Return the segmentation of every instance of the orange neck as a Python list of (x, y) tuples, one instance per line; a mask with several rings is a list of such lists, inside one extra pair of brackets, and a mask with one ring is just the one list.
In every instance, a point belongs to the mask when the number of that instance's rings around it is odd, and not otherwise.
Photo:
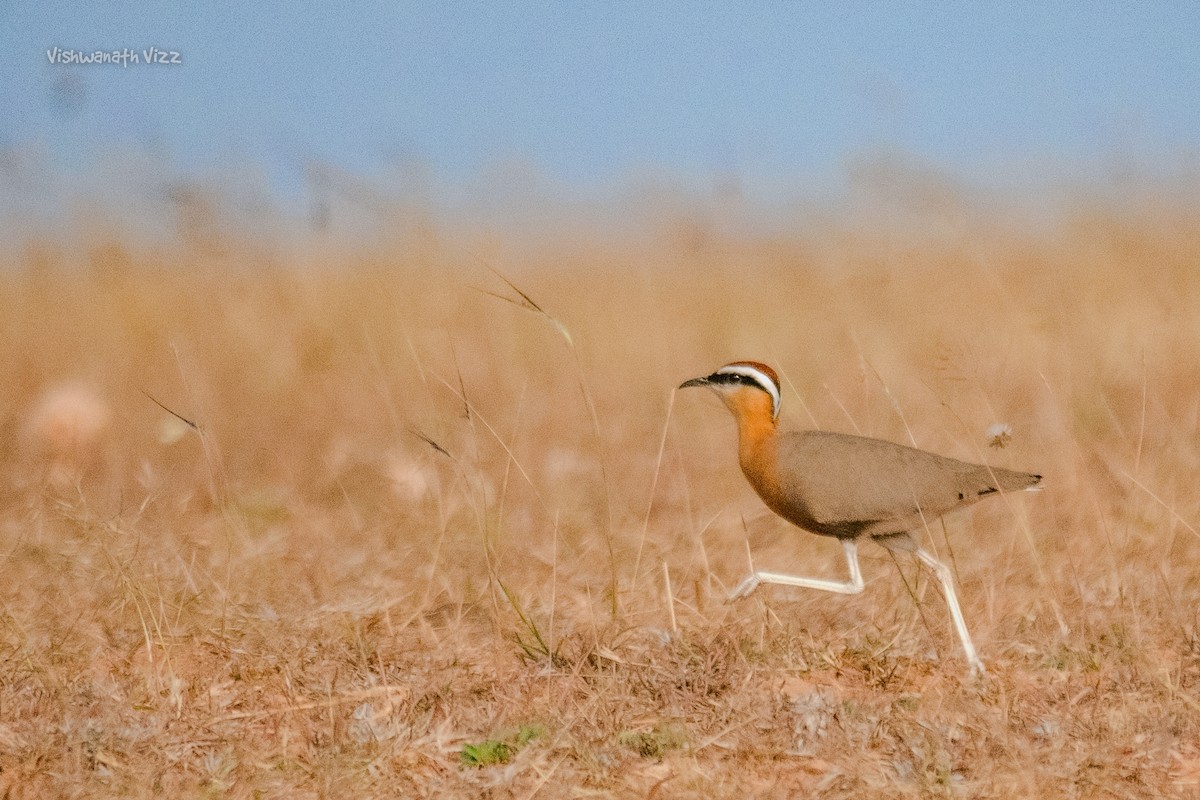
[(771, 441), (776, 434), (776, 422), (774, 418), (771, 398), (765, 392), (747, 389), (724, 397), (725, 401), (737, 422), (739, 434), (739, 462), (747, 473), (754, 469), (751, 465), (759, 461), (764, 453), (764, 445)]

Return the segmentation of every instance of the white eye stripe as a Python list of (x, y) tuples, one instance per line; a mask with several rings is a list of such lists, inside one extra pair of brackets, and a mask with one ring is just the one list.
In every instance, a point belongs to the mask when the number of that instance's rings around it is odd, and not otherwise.
[(780, 392), (774, 381), (761, 371), (753, 367), (745, 365), (729, 365), (719, 369), (716, 374), (738, 375), (752, 380), (772, 397), (772, 418), (777, 419), (780, 410), (781, 400)]

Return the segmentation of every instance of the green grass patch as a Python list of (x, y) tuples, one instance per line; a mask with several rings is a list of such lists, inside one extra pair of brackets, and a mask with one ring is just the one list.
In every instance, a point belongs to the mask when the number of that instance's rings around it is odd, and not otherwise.
[(465, 744), (459, 758), (463, 764), (469, 766), (483, 767), (507, 762), (522, 748), (530, 742), (545, 735), (546, 729), (540, 725), (522, 725), (515, 731), (508, 731), (494, 736), (481, 742)]
[(619, 734), (618, 740), (620, 744), (636, 752), (646, 758), (662, 758), (668, 751), (681, 748), (687, 744), (689, 738), (686, 730), (680, 723), (660, 722), (651, 729), (644, 731), (626, 731)]

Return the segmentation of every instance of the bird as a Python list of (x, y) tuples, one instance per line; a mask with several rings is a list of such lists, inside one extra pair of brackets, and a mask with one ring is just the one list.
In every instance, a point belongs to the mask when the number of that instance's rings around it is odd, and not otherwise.
[(758, 361), (736, 361), (721, 367), (711, 374), (685, 381), (678, 388), (707, 387), (719, 396), (737, 421), (739, 462), (745, 477), (768, 508), (792, 524), (811, 533), (837, 538), (843, 547), (850, 577), (844, 582), (755, 570), (730, 593), (730, 602), (750, 595), (762, 584), (779, 584), (854, 595), (864, 590), (856, 545), (866, 537), (893, 552), (910, 552), (937, 576), (972, 675), (984, 674), (984, 666), (971, 639), (958, 602), (950, 569), (919, 544), (914, 533), (948, 512), (996, 494), (1041, 488), (1042, 475), (961, 461), (881, 439), (817, 430), (781, 432), (777, 429), (782, 396), (778, 376), (772, 368)]

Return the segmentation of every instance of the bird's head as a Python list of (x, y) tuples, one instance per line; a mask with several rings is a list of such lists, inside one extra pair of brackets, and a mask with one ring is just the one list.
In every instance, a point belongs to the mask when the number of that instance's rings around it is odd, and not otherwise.
[(773, 424), (779, 415), (781, 395), (778, 377), (772, 368), (759, 362), (749, 361), (739, 361), (725, 365), (709, 375), (685, 381), (679, 388), (703, 386), (711, 389), (719, 396), (734, 415), (740, 419), (766, 415)]

